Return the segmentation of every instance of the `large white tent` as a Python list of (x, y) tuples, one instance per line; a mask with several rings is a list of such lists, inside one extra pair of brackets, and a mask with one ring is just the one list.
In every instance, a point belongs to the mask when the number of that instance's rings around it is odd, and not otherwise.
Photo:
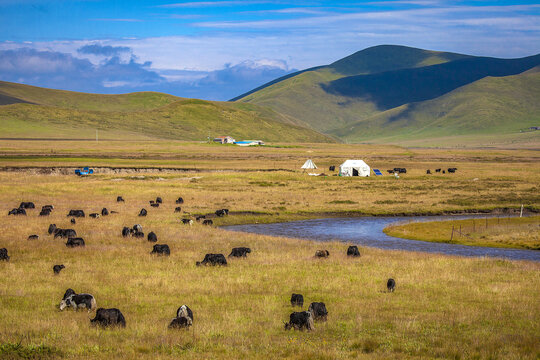
[(304, 169), (317, 169), (317, 167), (311, 159), (308, 159), (301, 168)]
[(362, 176), (366, 177), (370, 176), (370, 167), (362, 160), (347, 160), (342, 164), (340, 165), (339, 170), (339, 176)]

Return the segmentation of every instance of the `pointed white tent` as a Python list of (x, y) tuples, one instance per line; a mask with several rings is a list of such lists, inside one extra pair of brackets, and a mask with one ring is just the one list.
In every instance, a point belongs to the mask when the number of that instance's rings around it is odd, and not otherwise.
[(308, 159), (301, 168), (304, 169), (317, 169), (317, 167), (311, 159)]
[(370, 176), (370, 167), (362, 160), (347, 160), (342, 164), (340, 166), (339, 176), (362, 176), (366, 177)]

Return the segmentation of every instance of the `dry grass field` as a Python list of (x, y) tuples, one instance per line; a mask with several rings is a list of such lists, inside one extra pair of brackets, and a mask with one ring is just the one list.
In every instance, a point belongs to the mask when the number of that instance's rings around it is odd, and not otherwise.
[(396, 225), (391, 225), (384, 230), (388, 235), (415, 240), (429, 241), (451, 243), (479, 246), (484, 246), (540, 250), (540, 216), (534, 216), (520, 218), (516, 217), (512, 218), (471, 219), (463, 220), (429, 222), (427, 223), (413, 222), (408, 224)]
[[(245, 148), (188, 143), (119, 142), (97, 145), (87, 142), (0, 141), (0, 167), (33, 167), (24, 171), (0, 171), (1, 236), (0, 246), (8, 249), (11, 260), (0, 264), (0, 358), (143, 359), (187, 358), (192, 359), (226, 358), (245, 359), (291, 358), (336, 359), (354, 358), (387, 359), (443, 358), (448, 359), (537, 359), (540, 355), (540, 263), (481, 258), (466, 258), (419, 253), (361, 248), (361, 258), (346, 258), (347, 244), (336, 242), (325, 243), (228, 232), (217, 227), (181, 225), (180, 218), (229, 208), (232, 215), (214, 220), (216, 225), (297, 219), (322, 216), (432, 213), (519, 208), (523, 203), (529, 211), (538, 211), (539, 204), (537, 176), (540, 168), (537, 152), (505, 150), (421, 150), (396, 147), (298, 144), (293, 147)], [(90, 326), (91, 313), (58, 310), (57, 306), (66, 288), (95, 295), (99, 307), (118, 307), (128, 321), (126, 329), (103, 329)], [(328, 174), (327, 167), (358, 156), (375, 168), (407, 167), (408, 173), (397, 179), (389, 176), (354, 179), (308, 176), (297, 171), (308, 156)], [(316, 323), (314, 332), (284, 331), (283, 324), (293, 310), (288, 300), (293, 292), (305, 295), (305, 310), (311, 301), (325, 301), (329, 314), (327, 323)], [(35, 167), (78, 167), (83, 165), (117, 167), (169, 167), (198, 169), (185, 172), (115, 172), (110, 169), (84, 179)], [(145, 233), (155, 231), (159, 244), (169, 244), (171, 257), (150, 256), (152, 245), (146, 239), (122, 238), (120, 229), (140, 222)], [(230, 260), (227, 267), (195, 267), (207, 252), (226, 254), (235, 246), (249, 246), (253, 251), (247, 258)], [(47, 235), (48, 224), (74, 228), (87, 244), (84, 248), (67, 248), (64, 241)], [(188, 330), (167, 330), (167, 326), (181, 304), (188, 304), (194, 312), (194, 326)], [(27, 216), (7, 216), (8, 211), (23, 201), (55, 205), (50, 217), (38, 217), (39, 209), (29, 210)], [(85, 217), (72, 226), (66, 214), (71, 208), (98, 213), (104, 206), (119, 213), (96, 219)], [(457, 174), (425, 175), (426, 168), (458, 167)], [(396, 292), (388, 294), (384, 286), (389, 276), (397, 280)], [(183, 196), (182, 214), (174, 214), (174, 198)], [(316, 249), (329, 249), (329, 259), (314, 259)], [(165, 204), (152, 209), (147, 202), (161, 195)], [(51, 269), (55, 263), (67, 266), (57, 277)], [(142, 206), (148, 210), (148, 217), (136, 217)], [(116, 195), (124, 196), (126, 203), (115, 203)], [(40, 235), (39, 240), (26, 240), (31, 233)], [(283, 169), (278, 171), (253, 171), (259, 169)]]

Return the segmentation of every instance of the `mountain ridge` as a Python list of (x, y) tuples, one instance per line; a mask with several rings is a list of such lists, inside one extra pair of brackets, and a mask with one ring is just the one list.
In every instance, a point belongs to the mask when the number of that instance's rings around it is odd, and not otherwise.
[[(263, 87), (242, 97), (237, 101), (269, 107), (289, 117), (297, 124), (353, 142), (371, 140), (363, 136), (352, 137), (345, 131), (352, 123), (357, 129), (360, 122), (371, 120), (380, 114), (409, 104), (411, 108), (421, 103), (442, 97), (461, 87), (469, 85), (488, 77), (502, 77), (515, 75), (540, 68), (540, 54), (516, 59), (501, 59), (489, 57), (479, 57), (461, 54), (438, 52), (401, 46), (382, 45), (362, 50), (329, 65), (313, 68)], [(507, 117), (507, 121), (512, 121), (512, 110), (498, 107)], [(491, 131), (487, 120), (482, 120), (484, 124), (478, 124), (487, 134)], [(431, 121), (435, 122), (439, 119), (435, 112), (430, 111)], [(377, 130), (377, 136), (383, 136), (384, 127)], [(523, 104), (529, 109), (533, 109), (535, 104)], [(469, 113), (474, 114), (474, 108), (470, 108)], [(530, 123), (522, 119), (523, 125)], [(475, 121), (471, 114), (469, 121)], [(481, 96), (476, 91), (474, 96)], [(492, 98), (495, 103), (499, 100)], [(431, 134), (437, 136), (444, 134)]]

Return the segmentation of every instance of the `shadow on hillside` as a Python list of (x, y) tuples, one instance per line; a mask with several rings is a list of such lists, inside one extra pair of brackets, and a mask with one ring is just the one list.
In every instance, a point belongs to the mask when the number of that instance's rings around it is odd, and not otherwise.
[(473, 58), (454, 61), (447, 63), (419, 68), (405, 69), (369, 75), (352, 76), (343, 78), (320, 85), (324, 91), (330, 94), (363, 99), (374, 102), (378, 109), (384, 111), (405, 104), (433, 99), (438, 97), (458, 88), (488, 76), (497, 77), (515, 75), (540, 65), (540, 54), (529, 57), (517, 59)]
[(13, 97), (1, 94), (0, 95), (0, 106), (5, 105), (9, 105), (19, 103), (29, 103), (29, 102)]

